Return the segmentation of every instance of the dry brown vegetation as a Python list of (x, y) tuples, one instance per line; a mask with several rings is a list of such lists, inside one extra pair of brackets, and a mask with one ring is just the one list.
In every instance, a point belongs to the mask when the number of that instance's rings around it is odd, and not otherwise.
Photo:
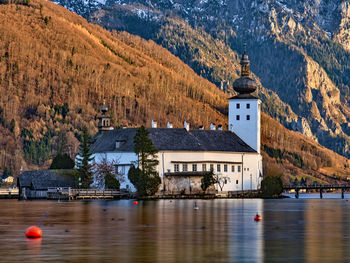
[(262, 113), (262, 145), (264, 157), (265, 172), (269, 173), (273, 173), (277, 170), (281, 172), (284, 176), (285, 183), (293, 182), (296, 178), (299, 182), (302, 177), (307, 180), (307, 183), (313, 183), (314, 181), (322, 183), (331, 182), (340, 182), (350, 175), (350, 160), (322, 146), (297, 132), (291, 131), (287, 129), (267, 115)]
[[(21, 166), (25, 166), (25, 160), (16, 160), (14, 164), (11, 160), (16, 149), (21, 152), (24, 137), (23, 128), (30, 130), (35, 140), (40, 140), (46, 133), (50, 133), (54, 142), (60, 130), (71, 135), (79, 133), (83, 125), (87, 125), (91, 134), (96, 132), (96, 118), (100, 104), (105, 98), (116, 126), (148, 124), (151, 119), (157, 119), (161, 126), (168, 121), (179, 127), (185, 119), (195, 126), (212, 122), (224, 123), (226, 117), (220, 112), (225, 112), (226, 100), (214, 85), (194, 74), (192, 70), (167, 51), (154, 43), (125, 33), (111, 33), (98, 26), (87, 23), (84, 19), (50, 2), (32, 1), (28, 6), (11, 4), (7, 5), (0, 5), (0, 122), (3, 130), (2, 135), (5, 144), (0, 157), (0, 167), (8, 166), (17, 171)], [(71, 137), (73, 153), (77, 143)], [(65, 102), (67, 112), (61, 113)], [(44, 159), (39, 164), (45, 164)]]
[[(79, 134), (83, 126), (87, 126), (91, 134), (95, 133), (99, 107), (105, 98), (115, 126), (128, 126), (149, 125), (151, 119), (156, 119), (161, 127), (165, 127), (168, 120), (176, 127), (181, 127), (184, 120), (189, 121), (194, 128), (204, 124), (208, 128), (210, 122), (226, 124), (227, 101), (225, 95), (211, 83), (195, 74), (192, 70), (169, 52), (154, 43), (126, 33), (109, 32), (98, 26), (87, 23), (84, 19), (53, 3), (39, 0), (35, 0), (26, 5), (0, 5), (0, 171), (6, 166), (17, 174), (20, 168), (47, 167), (53, 154), (57, 152), (61, 144), (61, 137), (64, 133), (66, 150), (72, 157), (77, 152)], [(281, 161), (265, 155), (265, 167), (279, 166), (287, 174), (305, 175), (306, 169), (317, 175), (317, 170), (330, 166), (337, 167), (343, 172), (347, 160), (298, 134), (299, 137), (264, 115), (263, 120), (263, 144), (269, 147), (299, 154), (306, 166), (299, 168), (293, 159), (296, 155), (284, 154)]]

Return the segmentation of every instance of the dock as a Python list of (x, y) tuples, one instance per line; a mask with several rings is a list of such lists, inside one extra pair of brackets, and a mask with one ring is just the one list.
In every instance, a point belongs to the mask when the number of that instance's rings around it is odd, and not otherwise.
[(108, 189), (104, 190), (92, 189), (77, 189), (67, 188), (61, 187), (63, 188), (48, 188), (47, 195), (47, 199), (54, 200), (69, 200), (92, 199), (113, 199), (132, 198), (131, 193), (121, 190), (114, 190)]
[(0, 187), (0, 199), (17, 199), (19, 194), (19, 192), (18, 188), (2, 189)]
[(330, 192), (337, 191), (341, 191), (341, 198), (344, 199), (344, 192), (349, 191), (350, 191), (350, 184), (341, 184), (333, 185), (335, 184), (329, 185), (319, 185), (316, 184), (312, 185), (284, 185), (282, 190), (287, 191), (294, 190), (295, 192), (295, 198), (299, 198), (299, 193), (301, 190), (310, 191), (319, 191), (321, 200), (323, 197), (323, 192), (325, 191)]

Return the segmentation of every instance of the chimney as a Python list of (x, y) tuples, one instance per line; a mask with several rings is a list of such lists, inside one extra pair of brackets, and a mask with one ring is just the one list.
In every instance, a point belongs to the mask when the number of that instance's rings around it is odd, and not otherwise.
[(218, 125), (218, 130), (222, 131), (223, 130), (222, 125)]
[(214, 123), (211, 123), (210, 126), (210, 130), (216, 130), (216, 127)]
[(168, 121), (167, 124), (167, 128), (173, 128), (173, 124)]
[(152, 126), (152, 128), (157, 128), (157, 121), (156, 120), (152, 120), (151, 124)]
[(200, 130), (204, 130), (204, 126), (200, 126), (199, 129)]
[(184, 122), (184, 129), (185, 127), (186, 131), (189, 131), (190, 128), (190, 124), (186, 122), (186, 119)]
[(230, 124), (229, 131), (232, 132), (233, 132), (233, 124)]

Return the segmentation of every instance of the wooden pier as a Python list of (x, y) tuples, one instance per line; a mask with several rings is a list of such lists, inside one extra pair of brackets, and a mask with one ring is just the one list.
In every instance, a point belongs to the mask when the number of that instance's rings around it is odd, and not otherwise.
[(18, 188), (15, 188), (11, 189), (0, 189), (0, 199), (16, 199), (18, 198), (18, 194), (19, 194)]
[(130, 198), (132, 197), (130, 193), (126, 191), (120, 190), (111, 190), (83, 189), (61, 188), (48, 188), (47, 195), (47, 199), (62, 200), (66, 200), (89, 199), (113, 199)]
[(336, 191), (341, 191), (341, 198), (344, 199), (344, 193), (345, 191), (349, 191), (350, 187), (350, 184), (339, 184), (335, 185), (284, 185), (283, 188), (284, 191), (293, 190), (295, 191), (295, 197), (298, 198), (299, 198), (299, 192), (302, 190), (310, 191), (313, 190), (318, 190), (320, 194), (320, 197), (322, 200), (323, 196), (323, 192), (325, 191), (329, 192)]

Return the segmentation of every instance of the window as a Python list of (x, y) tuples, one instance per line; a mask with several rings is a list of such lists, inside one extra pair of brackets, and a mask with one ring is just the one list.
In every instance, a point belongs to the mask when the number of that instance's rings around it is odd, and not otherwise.
[(232, 165), (231, 170), (233, 172), (235, 172), (235, 167), (236, 166)]
[(174, 172), (179, 172), (179, 164), (174, 164)]
[(236, 184), (239, 184), (239, 180), (236, 180)]
[(221, 172), (221, 165), (219, 164), (217, 164), (217, 172)]
[(236, 120), (240, 120), (240, 115), (236, 115)]
[(247, 168), (247, 171), (249, 171), (249, 168)]
[(224, 184), (227, 184), (227, 179), (225, 177)]
[(197, 170), (197, 164), (193, 164), (192, 167), (192, 171), (196, 172)]
[(117, 150), (118, 149), (125, 143), (125, 140), (117, 140), (115, 144)]
[(214, 171), (214, 165), (212, 164), (210, 164), (210, 171)]
[(206, 171), (206, 164), (202, 164), (202, 171)]
[(227, 172), (227, 164), (225, 164), (224, 167), (224, 172)]
[(250, 115), (247, 115), (246, 118), (246, 120), (250, 120)]
[(183, 166), (182, 172), (183, 170), (183, 172), (187, 172), (188, 171), (188, 167), (187, 164), (183, 164), (182, 166)]
[(240, 109), (240, 104), (238, 102), (236, 105), (236, 109)]
[(250, 104), (248, 102), (246, 105), (247, 110), (248, 109), (250, 109)]
[(238, 166), (237, 171), (240, 172), (241, 170), (241, 166)]
[(246, 171), (246, 168), (244, 168), (244, 171)]

